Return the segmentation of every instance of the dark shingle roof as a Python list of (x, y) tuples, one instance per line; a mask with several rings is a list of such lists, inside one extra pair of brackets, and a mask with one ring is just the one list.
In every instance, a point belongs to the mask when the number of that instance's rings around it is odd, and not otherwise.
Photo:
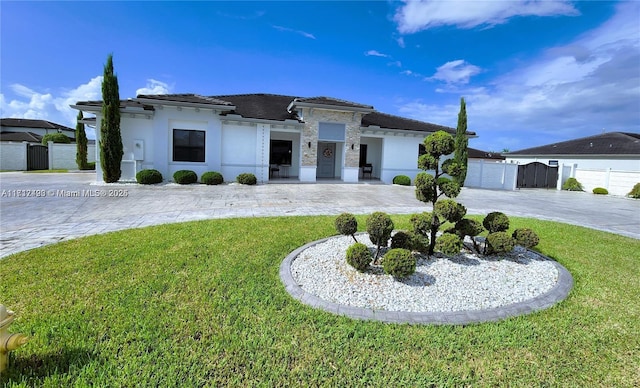
[(520, 150), (508, 153), (509, 155), (640, 155), (640, 134), (636, 133), (613, 132), (592, 136), (541, 146)]
[(70, 131), (74, 131), (74, 129), (55, 123), (45, 120), (30, 119), (14, 118), (2, 118), (0, 121), (0, 126), (5, 127), (37, 128), (59, 130)]
[(234, 105), (236, 109), (228, 113), (233, 114), (237, 114), (247, 118), (264, 119), (282, 121), (289, 119), (298, 120), (298, 118), (294, 112), (290, 113), (286, 110), (288, 106), (296, 97), (283, 95), (267, 94), (240, 94), (238, 95), (228, 95), (212, 96), (211, 98), (227, 101)]
[[(120, 108), (141, 108), (144, 110), (153, 111), (154, 109), (152, 106), (143, 104), (137, 101), (130, 99), (125, 100), (120, 100)], [(102, 105), (102, 101), (80, 101), (75, 104), (80, 107), (82, 106), (101, 107)]]
[[(457, 129), (439, 125), (406, 118), (378, 112), (373, 112), (366, 115), (362, 118), (362, 126), (366, 127), (373, 126), (378, 126), (382, 128), (395, 129), (401, 129), (426, 132), (433, 132), (441, 130), (454, 135)], [(467, 134), (476, 135), (472, 131)]]
[(138, 99), (147, 99), (165, 101), (178, 102), (189, 103), (204, 104), (221, 105), (225, 105), (229, 106), (233, 104), (232, 103), (211, 97), (208, 97), (195, 94), (169, 94), (165, 95), (138, 95)]
[(0, 133), (0, 141), (28, 142), (32, 142), (41, 143), (42, 139), (42, 136), (31, 132), (16, 132), (4, 131)]
[(299, 102), (311, 104), (324, 105), (353, 108), (373, 109), (373, 106), (361, 104), (349, 101), (329, 97), (321, 96), (316, 97), (304, 98), (296, 98), (294, 102)]
[(505, 157), (503, 156), (499, 153), (492, 152), (488, 152), (469, 147), (468, 146), (467, 151), (468, 158), (483, 159), (488, 159), (505, 160)]

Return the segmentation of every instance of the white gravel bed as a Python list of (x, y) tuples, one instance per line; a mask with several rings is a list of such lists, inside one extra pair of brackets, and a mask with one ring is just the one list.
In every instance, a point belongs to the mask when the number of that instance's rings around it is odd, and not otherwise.
[[(550, 291), (557, 282), (558, 272), (553, 263), (543, 256), (519, 247), (508, 255), (484, 257), (472, 254), (461, 254), (451, 257), (434, 255), (430, 258), (420, 255), (417, 261), (416, 273), (399, 282), (390, 275), (384, 274), (381, 266), (373, 266), (363, 274), (346, 263), (346, 249), (355, 242), (348, 236), (337, 236), (302, 251), (291, 263), (292, 277), (303, 290), (324, 300), (343, 305), (377, 310), (415, 312), (447, 312), (481, 310), (503, 306), (528, 300)], [(359, 242), (375, 249), (367, 234), (356, 235)]]

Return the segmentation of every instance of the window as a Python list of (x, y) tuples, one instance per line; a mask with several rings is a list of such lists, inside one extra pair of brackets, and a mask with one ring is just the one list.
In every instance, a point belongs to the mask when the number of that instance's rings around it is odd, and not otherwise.
[(276, 164), (291, 165), (292, 159), (292, 141), (282, 140), (271, 140), (270, 159), (270, 164)]
[(427, 153), (425, 145), (421, 143), (420, 145), (419, 143), (418, 157), (419, 157)]
[(548, 165), (551, 166), (557, 166), (559, 165), (558, 160), (549, 160), (549, 161)]
[(190, 162), (205, 162), (205, 131), (178, 129), (173, 129), (173, 161)]
[(346, 125), (337, 123), (328, 123), (320, 122), (319, 127), (318, 139), (325, 141), (330, 141), (345, 142), (345, 133)]

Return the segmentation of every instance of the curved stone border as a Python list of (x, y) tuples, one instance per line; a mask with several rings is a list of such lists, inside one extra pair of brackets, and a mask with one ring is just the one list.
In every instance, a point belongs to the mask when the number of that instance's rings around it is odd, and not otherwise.
[(427, 324), (444, 325), (456, 325), (497, 321), (511, 317), (528, 314), (548, 308), (565, 299), (568, 295), (573, 285), (573, 279), (569, 271), (557, 262), (537, 252), (541, 256), (553, 262), (558, 272), (558, 280), (555, 286), (546, 293), (525, 301), (495, 308), (481, 310), (446, 312), (409, 312), (376, 310), (350, 306), (334, 303), (320, 298), (303, 290), (292, 277), (291, 270), (291, 264), (300, 253), (317, 244), (324, 242), (336, 236), (314, 241), (296, 249), (287, 256), (281, 264), (279, 271), (280, 277), (288, 293), (296, 299), (310, 307), (317, 308), (339, 315), (343, 315), (351, 318), (365, 320), (373, 320), (391, 323)]

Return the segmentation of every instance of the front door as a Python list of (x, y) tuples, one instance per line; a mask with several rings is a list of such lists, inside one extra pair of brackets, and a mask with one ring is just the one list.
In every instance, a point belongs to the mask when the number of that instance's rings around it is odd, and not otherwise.
[(335, 178), (335, 159), (336, 143), (324, 143), (320, 142), (318, 145), (317, 168), (317, 178)]

